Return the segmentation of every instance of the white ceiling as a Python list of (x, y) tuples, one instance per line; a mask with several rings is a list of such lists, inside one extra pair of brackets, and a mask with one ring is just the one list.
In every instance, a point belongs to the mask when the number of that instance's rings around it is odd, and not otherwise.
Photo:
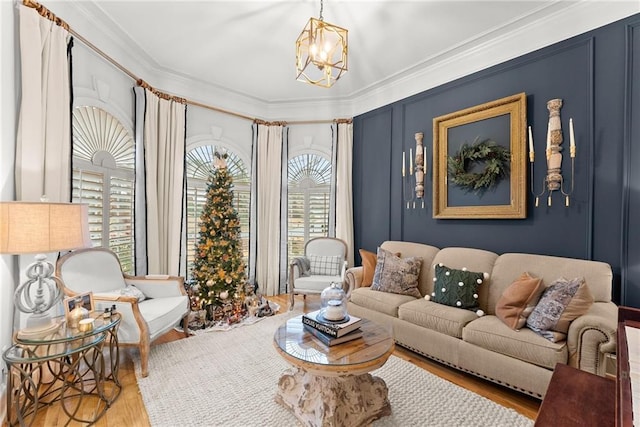
[[(556, 41), (639, 11), (639, 1), (569, 1), (565, 0), (499, 1), (416, 0), (411, 1), (373, 0), (325, 0), (323, 14), (325, 21), (349, 29), (349, 71), (331, 88), (316, 87), (296, 81), (294, 43), (309, 18), (319, 16), (320, 0), (232, 1), (129, 1), (93, 0), (72, 5), (87, 19), (81, 34), (110, 54), (108, 47), (114, 44), (128, 53), (118, 55), (134, 69), (153, 70), (157, 79), (142, 76), (151, 84), (165, 90), (171, 89), (161, 85), (174, 79), (183, 82), (176, 90), (187, 90), (194, 85), (263, 105), (288, 105), (363, 100), (375, 93), (377, 98), (364, 103), (368, 108), (406, 96), (406, 91), (423, 90), (448, 79), (458, 77)], [(58, 14), (65, 20), (64, 10), (71, 12), (68, 1)], [(94, 40), (110, 39), (103, 47)], [(548, 25), (555, 25), (554, 35), (549, 34)], [(68, 18), (74, 31), (79, 27)], [(101, 36), (84, 33), (102, 32)], [(199, 92), (195, 91), (190, 95), (198, 97)], [(429, 69), (433, 76), (424, 75)]]

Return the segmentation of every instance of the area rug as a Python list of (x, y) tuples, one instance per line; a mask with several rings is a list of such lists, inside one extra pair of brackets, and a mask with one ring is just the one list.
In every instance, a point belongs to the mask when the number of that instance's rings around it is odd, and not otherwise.
[[(249, 326), (225, 332), (204, 334), (152, 347), (149, 358), (149, 376), (142, 379), (138, 360), (135, 367), (139, 386), (152, 426), (157, 427), (192, 426), (231, 427), (277, 427), (301, 425), (290, 411), (274, 401), (279, 377), (289, 366), (277, 353), (272, 344), (274, 331), (287, 319), (300, 313), (292, 312), (271, 317)], [(434, 426), (492, 426), (516, 427), (533, 426), (533, 421), (512, 410), (440, 378), (402, 359), (392, 356), (385, 365), (371, 373), (384, 379), (388, 386), (392, 414), (373, 423), (375, 427)]]

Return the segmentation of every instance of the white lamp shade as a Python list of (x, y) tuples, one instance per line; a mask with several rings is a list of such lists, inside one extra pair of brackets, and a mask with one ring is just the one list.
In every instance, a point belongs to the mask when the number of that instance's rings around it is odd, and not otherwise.
[(88, 206), (83, 204), (38, 202), (0, 202), (0, 253), (7, 254), (23, 254), (56, 252), (91, 246), (88, 224)]

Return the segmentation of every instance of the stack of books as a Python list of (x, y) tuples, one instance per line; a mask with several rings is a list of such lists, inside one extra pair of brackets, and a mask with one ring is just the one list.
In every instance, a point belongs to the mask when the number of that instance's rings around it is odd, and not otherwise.
[(302, 321), (305, 330), (312, 334), (327, 346), (331, 346), (360, 338), (364, 334), (360, 327), (361, 319), (355, 316), (350, 315), (348, 320), (340, 323), (323, 321), (317, 318), (321, 311), (319, 310), (302, 315)]

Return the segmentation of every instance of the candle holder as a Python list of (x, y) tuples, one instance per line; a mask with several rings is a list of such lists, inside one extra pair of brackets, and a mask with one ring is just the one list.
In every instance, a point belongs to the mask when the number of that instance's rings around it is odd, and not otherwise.
[(416, 198), (421, 200), (421, 207), (424, 208), (424, 179), (426, 171), (426, 150), (423, 146), (423, 135), (422, 131), (417, 133), (415, 133), (414, 137), (416, 141), (416, 156), (415, 161), (416, 165), (415, 180), (415, 190)]
[(415, 210), (415, 195), (414, 191), (415, 181), (415, 177), (413, 171), (413, 151), (410, 147), (409, 160), (409, 169), (408, 174), (406, 174), (405, 165), (405, 153), (403, 152), (402, 176), (403, 194), (403, 200), (406, 205), (406, 209), (410, 209), (412, 206)]
[(344, 321), (347, 317), (347, 298), (341, 284), (336, 282), (332, 282), (329, 287), (325, 288), (321, 293), (321, 307), (320, 315), (329, 322), (337, 322)]
[[(409, 157), (409, 173), (406, 175), (406, 169), (405, 152), (403, 152), (402, 174), (403, 192), (403, 199), (407, 209), (416, 208), (416, 200), (421, 200), (421, 208), (425, 208), (424, 195), (424, 179), (426, 171), (426, 147), (423, 146), (423, 139), (424, 135), (422, 132), (414, 133), (416, 144), (416, 154), (414, 159), (412, 148), (410, 148)], [(414, 161), (415, 159), (415, 174), (414, 171)]]
[(406, 205), (406, 209), (415, 208), (416, 206), (413, 188), (415, 181), (413, 175), (409, 175), (403, 178), (403, 200)]
[(570, 119), (570, 146), (571, 168), (571, 182), (569, 192), (565, 188), (565, 182), (562, 173), (562, 145), (563, 140), (560, 116), (560, 109), (562, 106), (562, 99), (552, 99), (547, 102), (547, 108), (549, 111), (546, 146), (547, 173), (543, 180), (542, 190), (538, 193), (535, 192), (534, 166), (535, 158), (531, 129), (529, 126), (529, 156), (531, 176), (531, 191), (535, 198), (535, 207), (538, 207), (540, 198), (547, 194), (547, 206), (552, 206), (552, 196), (554, 191), (559, 191), (565, 198), (565, 207), (570, 206), (570, 197), (574, 189), (575, 163), (576, 150), (572, 119)]

